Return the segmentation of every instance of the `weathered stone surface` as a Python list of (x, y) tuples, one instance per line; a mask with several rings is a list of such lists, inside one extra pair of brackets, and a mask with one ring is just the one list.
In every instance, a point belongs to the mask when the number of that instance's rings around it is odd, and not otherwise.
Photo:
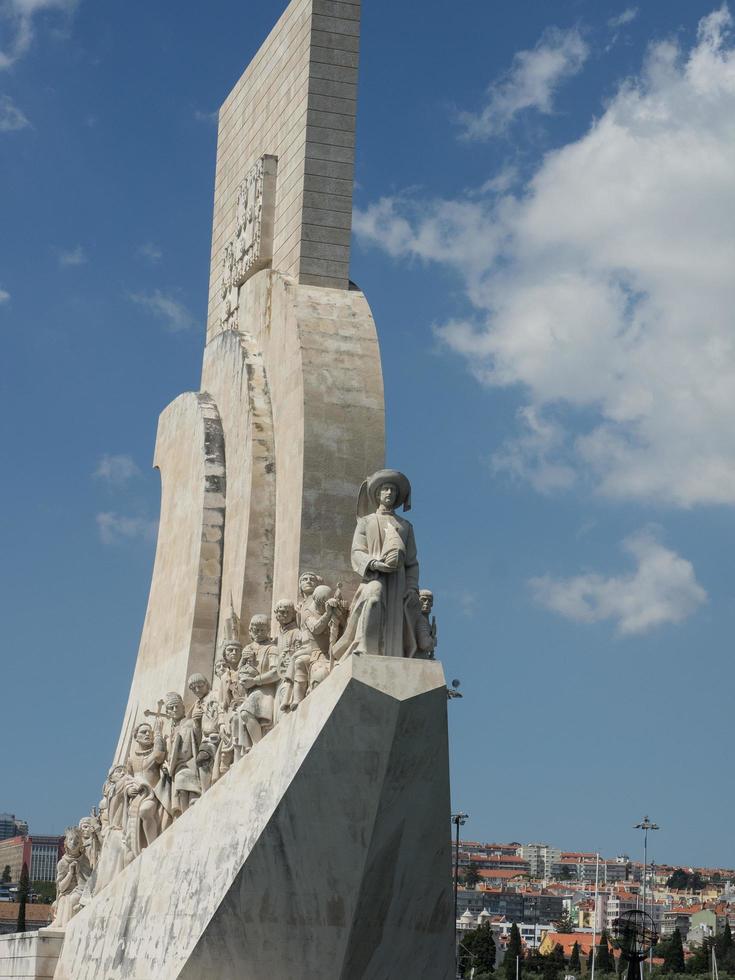
[(206, 394), (184, 393), (168, 406), (159, 419), (154, 465), (161, 472), (162, 498), (157, 548), (149, 600), (130, 694), (116, 754), (116, 761), (125, 762), (136, 722), (143, 720), (142, 711), (153, 706), (168, 691), (187, 692), (186, 680), (194, 671), (212, 675), (220, 596), (225, 498), (225, 466), (222, 427), (216, 405)]
[(395, 977), (449, 980), (453, 970), (446, 693), (442, 668), (437, 662), (363, 656), (348, 659), (274, 730), (70, 922), (55, 980), (174, 980), (243, 980), (260, 978), (382, 980)]
[(384, 408), (382, 374), (375, 325), (365, 296), (357, 290), (339, 290), (300, 285), (278, 273), (264, 270), (247, 281), (240, 292), (240, 333), (229, 331), (212, 338), (205, 351), (201, 385), (218, 403), (227, 449), (228, 500), (226, 517), (222, 603), (227, 606), (231, 594), (240, 619), (246, 623), (254, 613), (271, 611), (273, 599), (296, 596), (299, 571), (315, 567), (332, 586), (341, 581), (350, 597), (359, 580), (350, 568), (350, 543), (354, 527), (355, 491), (366, 475), (384, 464)]
[(63, 931), (43, 929), (36, 932), (19, 933), (7, 935), (0, 935), (0, 980), (48, 980), (53, 977), (64, 938)]

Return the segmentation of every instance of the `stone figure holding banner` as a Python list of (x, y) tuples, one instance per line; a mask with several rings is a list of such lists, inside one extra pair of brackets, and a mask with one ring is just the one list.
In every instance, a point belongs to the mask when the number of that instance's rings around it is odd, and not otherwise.
[(387, 469), (376, 472), (363, 483), (358, 496), (357, 524), (353, 539), (351, 556), (353, 569), (363, 577), (353, 600), (344, 634), (334, 647), (335, 661), (353, 653), (362, 653), (401, 657), (413, 657), (416, 651), (415, 619), (418, 606), (418, 565), (413, 526), (395, 513), (398, 508), (408, 511), (411, 505), (411, 488), (407, 477), (399, 471)]

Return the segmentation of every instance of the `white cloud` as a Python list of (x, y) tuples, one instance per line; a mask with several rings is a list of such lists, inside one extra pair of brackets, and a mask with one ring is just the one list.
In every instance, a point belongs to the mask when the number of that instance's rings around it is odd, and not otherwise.
[(514, 57), (512, 66), (506, 74), (489, 86), (485, 105), (479, 113), (462, 112), (458, 117), (468, 138), (485, 139), (504, 132), (517, 114), (526, 109), (533, 109), (545, 114), (552, 113), (554, 97), (562, 81), (578, 73), (588, 57), (589, 48), (578, 29), (561, 30), (557, 28), (549, 28), (544, 33), (534, 49), (518, 52)]
[(7, 95), (0, 95), (0, 132), (7, 132), (16, 131), (30, 127), (30, 123), (28, 119), (22, 111), (15, 103), (11, 97)]
[(129, 299), (149, 310), (152, 314), (163, 321), (166, 328), (172, 332), (180, 332), (191, 328), (194, 324), (194, 318), (185, 305), (173, 296), (157, 289), (150, 293), (138, 294), (131, 294)]
[(210, 112), (206, 112), (199, 110), (194, 110), (194, 118), (196, 121), (205, 123), (211, 125), (218, 125), (219, 111), (217, 110)]
[(147, 242), (139, 246), (137, 250), (138, 255), (144, 258), (152, 264), (156, 264), (163, 258), (163, 252), (158, 246), (151, 242)]
[(138, 539), (148, 541), (155, 540), (158, 525), (156, 521), (150, 521), (142, 518), (125, 516), (110, 512), (105, 512), (96, 514), (96, 521), (100, 538), (104, 545), (116, 545), (125, 541)]
[(35, 21), (38, 15), (51, 11), (70, 16), (78, 5), (79, 0), (1, 0), (0, 5), (0, 26), (4, 24), (10, 39), (7, 47), (0, 51), (0, 70), (9, 68), (30, 49), (35, 33)]
[(643, 530), (623, 540), (623, 548), (635, 561), (634, 571), (617, 576), (605, 576), (592, 572), (566, 579), (555, 579), (548, 575), (532, 579), (529, 583), (537, 601), (546, 608), (576, 622), (593, 623), (609, 620), (616, 622), (618, 632), (625, 635), (639, 634), (668, 623), (678, 623), (692, 615), (707, 599), (707, 594), (698, 582), (691, 563), (663, 545), (650, 530)]
[(716, 503), (735, 504), (735, 429), (731, 422), (732, 394), (735, 389), (735, 338), (732, 327), (735, 292), (735, 51), (730, 42), (731, 16), (725, 5), (700, 22), (696, 44), (685, 54), (671, 41), (652, 45), (639, 78), (626, 81), (582, 138), (547, 155), (522, 191), (468, 199), (408, 202), (401, 198), (381, 200), (356, 216), (355, 232), (394, 255), (443, 263), (461, 277), (477, 315), (437, 330), (449, 347), (467, 359), (469, 369), (484, 385), (517, 387), (524, 399), (518, 434), (495, 456), (495, 465), (548, 490), (584, 477), (603, 495), (685, 507)]
[(11, 295), (7, 290), (0, 288), (0, 305), (4, 304), (10, 301)]
[(114, 486), (122, 486), (131, 479), (140, 475), (140, 469), (129, 454), (103, 454), (100, 458), (93, 474), (95, 478), (101, 479)]
[(60, 250), (58, 254), (58, 260), (60, 267), (65, 268), (80, 266), (88, 262), (88, 257), (82, 246), (80, 245), (68, 250)]
[(638, 7), (628, 7), (621, 12), (620, 14), (609, 19), (607, 23), (611, 29), (616, 29), (627, 25), (632, 22), (637, 18), (639, 11)]

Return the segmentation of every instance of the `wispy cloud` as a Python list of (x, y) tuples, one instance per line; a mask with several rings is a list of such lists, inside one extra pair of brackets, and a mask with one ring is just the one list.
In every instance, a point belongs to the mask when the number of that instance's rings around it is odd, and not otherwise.
[(118, 487), (123, 485), (135, 477), (140, 476), (140, 469), (129, 454), (104, 454), (100, 458), (93, 474), (95, 478), (100, 479), (112, 486)]
[(104, 512), (96, 514), (96, 521), (100, 538), (104, 545), (115, 545), (132, 540), (139, 540), (150, 541), (155, 539), (158, 526), (157, 522), (138, 517), (131, 517), (109, 512)]
[(0, 95), (0, 132), (11, 132), (31, 127), (31, 123), (22, 111), (15, 103), (11, 97), (7, 95)]
[(458, 116), (465, 136), (472, 139), (486, 139), (503, 133), (520, 112), (529, 109), (545, 114), (553, 113), (555, 95), (562, 81), (578, 73), (589, 56), (589, 48), (578, 29), (561, 30), (553, 27), (545, 31), (535, 48), (516, 53), (511, 69), (488, 87), (485, 106), (477, 113), (463, 112)]
[(463, 284), (470, 315), (437, 328), (447, 346), (465, 359), (469, 371), (482, 385), (516, 388), (521, 404), (516, 433), (495, 454), (495, 468), (528, 481), (541, 490), (563, 489), (582, 479), (607, 497), (683, 507), (705, 504), (735, 504), (735, 429), (730, 422), (735, 363), (731, 310), (735, 307), (735, 128), (735, 48), (731, 41), (732, 16), (725, 5), (701, 20), (696, 43), (686, 52), (670, 40), (652, 44), (638, 77), (624, 79), (600, 116), (579, 139), (547, 154), (529, 180), (507, 192), (429, 200), (400, 196), (379, 200), (355, 214), (355, 234), (395, 257), (443, 264)]
[(592, 572), (570, 578), (556, 579), (548, 575), (531, 579), (529, 583), (538, 604), (570, 620), (583, 623), (593, 623), (609, 620), (615, 621), (619, 633), (625, 635), (640, 634), (660, 626), (685, 620), (707, 601), (707, 593), (697, 581), (692, 564), (660, 543), (655, 533), (644, 529), (623, 540), (623, 548), (635, 561), (635, 569), (627, 574), (607, 576)]
[(621, 12), (620, 14), (609, 19), (607, 23), (610, 28), (614, 30), (633, 22), (637, 18), (639, 11), (639, 7), (628, 7)]
[(210, 112), (206, 112), (199, 110), (194, 110), (193, 116), (196, 121), (211, 125), (216, 125), (218, 122), (218, 118), (219, 114), (217, 110)]
[(163, 258), (163, 252), (157, 245), (151, 242), (147, 242), (139, 246), (137, 250), (137, 254), (152, 264), (156, 264)]
[(58, 255), (58, 262), (60, 267), (65, 268), (77, 267), (88, 263), (88, 257), (82, 246), (80, 245), (68, 250), (59, 250)]
[(11, 295), (6, 289), (0, 288), (0, 305), (4, 304), (10, 301)]
[(173, 295), (165, 293), (159, 289), (149, 293), (136, 293), (130, 294), (130, 299), (147, 310), (157, 318), (163, 321), (165, 328), (172, 332), (179, 332), (187, 330), (193, 327), (195, 322), (193, 316), (183, 303)]
[(48, 12), (53, 12), (70, 17), (77, 8), (79, 0), (1, 0), (0, 5), (0, 25), (3, 25), (9, 40), (4, 48), (0, 52), (0, 69), (9, 69), (29, 50), (34, 39), (36, 20)]

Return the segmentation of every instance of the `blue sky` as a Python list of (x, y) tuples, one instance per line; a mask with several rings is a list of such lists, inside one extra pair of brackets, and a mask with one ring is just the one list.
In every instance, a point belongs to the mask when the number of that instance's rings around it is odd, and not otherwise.
[[(733, 295), (735, 59), (729, 9), (709, 2), (648, 0), (637, 5), (575, 0), (505, 4), (485, 0), (425, 1), (418, 19), (413, 5), (371, 0), (364, 9), (352, 275), (370, 299), (380, 334), (388, 411), (388, 462), (411, 475), (423, 584), (436, 590), (441, 658), (466, 695), (450, 705), (454, 806), (471, 814), (467, 835), (486, 840), (546, 840), (563, 848), (640, 853), (635, 824), (646, 811), (662, 826), (650, 852), (657, 861), (735, 866), (731, 766), (733, 591), (729, 557), (735, 487)], [(0, 307), (2, 432), (6, 461), (0, 496), (4, 759), (0, 807), (26, 817), (37, 832), (59, 831), (96, 801), (124, 709), (150, 583), (158, 506), (158, 475), (150, 469), (158, 414), (178, 393), (198, 387), (205, 322), (217, 108), (281, 12), (282, 1), (150, 4), (52, 0), (8, 0), (0, 6)]]

